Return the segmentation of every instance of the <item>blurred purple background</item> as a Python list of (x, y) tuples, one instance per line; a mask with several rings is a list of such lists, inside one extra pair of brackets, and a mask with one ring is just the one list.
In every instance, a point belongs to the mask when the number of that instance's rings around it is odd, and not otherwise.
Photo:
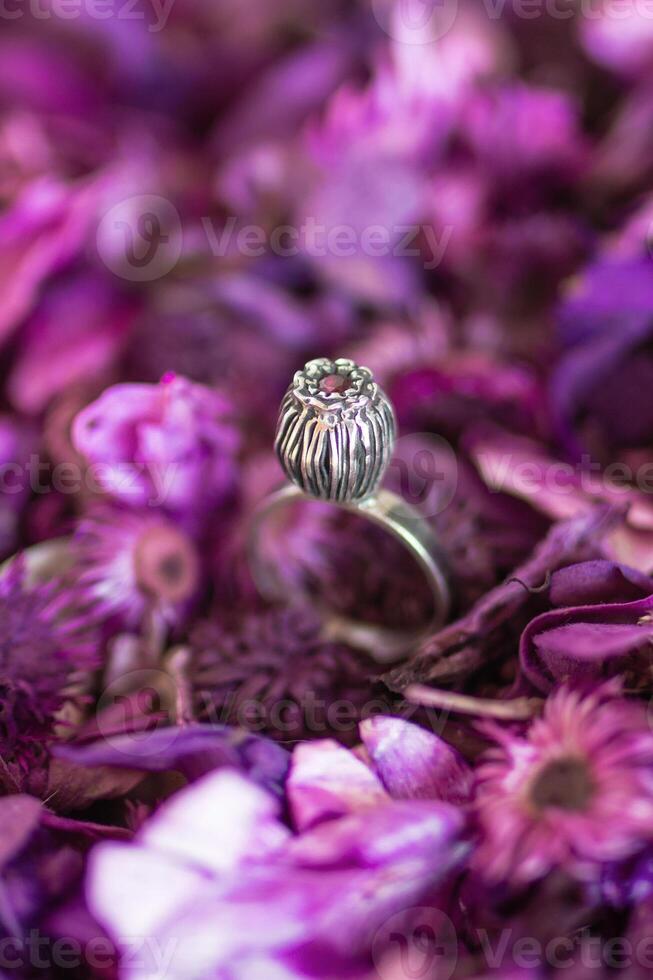
[[(653, 3), (634, 0), (0, 0), (0, 560), (21, 554), (0, 576), (0, 933), (0, 975), (204, 980), (548, 978), (564, 971), (543, 954), (532, 967), (516, 954), (513, 940), (572, 941), (574, 979), (613, 977), (613, 962), (586, 963), (590, 940), (639, 942), (653, 931), (653, 737), (649, 720), (653, 533)], [(323, 635), (313, 595), (360, 619), (411, 628), (424, 620), (429, 598), (411, 561), (379, 532), (327, 507), (304, 507), (270, 530), (269, 546), (287, 584), (287, 601), (272, 609), (256, 595), (244, 556), (251, 511), (283, 478), (272, 449), (279, 402), (296, 369), (317, 356), (346, 356), (370, 367), (395, 404), (400, 438), (386, 481), (431, 523), (449, 557), (455, 601), (451, 623), (392, 667)], [(117, 965), (129, 931), (175, 947), (167, 964)], [(415, 955), (429, 929), (446, 951), (409, 973), (392, 937)], [(513, 941), (494, 971), (481, 938), (504, 929)], [(52, 956), (53, 942), (65, 938), (84, 951), (73, 967)], [(25, 938), (35, 929), (45, 936), (49, 962), (39, 967)], [(651, 967), (634, 955), (619, 976), (640, 980)], [(88, 954), (91, 939), (110, 943), (102, 964)], [(6, 940), (19, 944), (19, 961), (8, 962)]]

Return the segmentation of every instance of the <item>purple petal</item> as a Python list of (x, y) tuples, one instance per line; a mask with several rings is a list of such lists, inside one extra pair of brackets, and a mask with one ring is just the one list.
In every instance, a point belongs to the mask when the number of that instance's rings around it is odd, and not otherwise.
[(535, 646), (549, 666), (555, 661), (572, 665), (577, 661), (593, 660), (599, 662), (631, 652), (651, 642), (652, 632), (636, 625), (620, 625), (601, 623), (584, 623), (580, 622), (562, 626), (547, 631), (533, 640)]
[(54, 753), (56, 757), (50, 760), (48, 772), (47, 798), (51, 807), (62, 813), (84, 810), (99, 800), (115, 799), (127, 794), (143, 779), (143, 773), (129, 769), (125, 771), (103, 766), (88, 768), (78, 765), (65, 758), (55, 748)]
[(114, 364), (132, 324), (136, 311), (135, 304), (122, 298), (98, 275), (77, 276), (52, 288), (22, 331), (19, 354), (8, 379), (9, 398), (18, 410), (30, 414), (37, 414), (45, 408), (53, 395), (76, 383), (100, 377)]
[(279, 795), (289, 766), (289, 755), (281, 746), (262, 737), (224, 726), (190, 725), (176, 729), (164, 728), (135, 735), (125, 735), (99, 740), (88, 745), (67, 744), (57, 747), (55, 754), (80, 766), (93, 767), (106, 766), (150, 772), (180, 771), (190, 783), (216, 769), (230, 767), (248, 774), (254, 782)]
[(540, 691), (549, 692), (557, 683), (572, 677), (576, 679), (599, 678), (607, 671), (614, 673), (624, 666), (630, 656), (650, 644), (653, 631), (649, 618), (653, 607), (653, 595), (630, 603), (600, 604), (593, 606), (570, 607), (542, 614), (534, 619), (523, 632), (520, 643), (520, 663), (523, 676)]
[(42, 825), (55, 832), (60, 837), (67, 838), (76, 845), (92, 843), (103, 840), (131, 840), (132, 832), (126, 828), (63, 817), (47, 811), (43, 811)]
[(204, 905), (216, 887), (214, 876), (224, 877), (236, 872), (242, 860), (264, 856), (277, 850), (290, 834), (276, 819), (278, 805), (274, 799), (234, 772), (224, 771), (210, 774), (166, 803), (146, 826), (135, 846), (102, 845), (93, 852), (87, 886), (87, 896), (91, 911), (118, 936), (149, 935), (192, 900)]
[(4, 301), (0, 312), (0, 341), (5, 339), (16, 327), (20, 319), (30, 311), (43, 281), (55, 270), (62, 267), (82, 246), (99, 202), (101, 182), (71, 191), (49, 180), (32, 184), (14, 206), (0, 218), (0, 285)]
[(387, 716), (376, 716), (361, 723), (360, 730), (362, 739), (378, 775), (389, 794), (395, 799), (437, 799), (459, 804), (469, 800), (471, 788), (471, 771), (459, 754), (439, 737), (401, 719)]
[(552, 574), (549, 595), (553, 606), (578, 606), (599, 603), (629, 602), (650, 595), (653, 591), (653, 580), (638, 570), (605, 559), (571, 565)]
[[(648, 342), (652, 332), (653, 289), (648, 256), (642, 258), (602, 260), (587, 268), (561, 305), (558, 315), (561, 334), (568, 347), (556, 366), (551, 382), (551, 402), (554, 407), (560, 433), (572, 451), (593, 450), (599, 436), (598, 450), (608, 459), (612, 442), (634, 445), (647, 441), (651, 426), (650, 400), (647, 396), (648, 358), (636, 358), (637, 349)], [(587, 436), (583, 435), (582, 423), (588, 414), (591, 419)], [(628, 384), (629, 398), (623, 398), (624, 384)], [(619, 320), (619, 330), (614, 330), (615, 319)]]
[(289, 843), (286, 853), (292, 861), (304, 867), (337, 867), (345, 864), (363, 867), (380, 867), (407, 858), (427, 860), (435, 846), (451, 845), (460, 833), (464, 822), (461, 811), (452, 806), (437, 801), (421, 800), (389, 801), (368, 811), (353, 813), (340, 819), (321, 823)]
[(0, 825), (2, 829), (2, 834), (0, 838), (0, 866), (3, 867), (17, 855), (27, 843), (40, 823), (43, 810), (41, 802), (34, 797), (25, 795), (16, 795), (0, 798)]

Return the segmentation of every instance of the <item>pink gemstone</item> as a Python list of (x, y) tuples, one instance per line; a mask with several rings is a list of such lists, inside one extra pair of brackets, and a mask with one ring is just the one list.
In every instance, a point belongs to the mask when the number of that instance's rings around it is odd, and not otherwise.
[(321, 380), (320, 385), (320, 389), (324, 392), (328, 394), (336, 392), (341, 393), (352, 387), (352, 383), (349, 375), (331, 374)]

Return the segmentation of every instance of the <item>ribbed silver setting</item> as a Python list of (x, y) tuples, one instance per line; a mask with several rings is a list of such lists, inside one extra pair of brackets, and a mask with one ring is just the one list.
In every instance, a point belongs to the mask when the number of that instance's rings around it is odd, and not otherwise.
[[(394, 412), (387, 397), (376, 383), (369, 369), (356, 365), (352, 360), (319, 358), (308, 362), (302, 370), (297, 372), (281, 404), (275, 447), (282, 466), (289, 479), (309, 496), (340, 503), (361, 500), (371, 495), (378, 486), (392, 455), (396, 431)], [(347, 387), (342, 390), (323, 390), (328, 378), (332, 380), (341, 375)]]

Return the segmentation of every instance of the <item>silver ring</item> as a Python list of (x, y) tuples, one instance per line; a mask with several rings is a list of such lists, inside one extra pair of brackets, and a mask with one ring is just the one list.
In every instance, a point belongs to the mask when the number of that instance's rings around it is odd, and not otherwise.
[(371, 651), (378, 659), (389, 660), (405, 652), (445, 622), (451, 602), (444, 555), (427, 521), (398, 495), (379, 487), (392, 455), (397, 426), (392, 405), (367, 368), (358, 366), (352, 360), (320, 358), (307, 363), (302, 371), (297, 371), (281, 405), (274, 447), (290, 484), (268, 496), (254, 513), (249, 531), (248, 550), (250, 567), (257, 588), (264, 597), (275, 602), (286, 598), (283, 580), (272, 562), (264, 557), (259, 546), (263, 522), (276, 510), (298, 500), (316, 499), (358, 514), (385, 529), (409, 551), (426, 578), (432, 596), (434, 613), (430, 622), (420, 631), (401, 632), (346, 618), (331, 609), (323, 610), (325, 635)]

